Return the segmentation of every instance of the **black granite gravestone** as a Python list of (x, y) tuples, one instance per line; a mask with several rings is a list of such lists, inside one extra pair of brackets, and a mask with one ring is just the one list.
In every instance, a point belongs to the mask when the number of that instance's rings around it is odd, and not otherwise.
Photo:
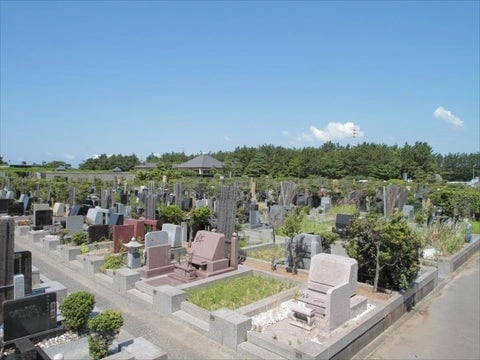
[(57, 317), (56, 296), (56, 292), (46, 292), (48, 293), (30, 296), (19, 299), (5, 301), (3, 304), (4, 330), (4, 336), (3, 341), (5, 342), (36, 334), (53, 329), (57, 327)]
[(12, 199), (0, 199), (0, 213), (7, 213), (9, 208), (10, 204), (14, 202)]
[(9, 204), (7, 210), (8, 215), (13, 216), (23, 216), (24, 214), (24, 204), (21, 202), (12, 202), (10, 203)]
[(184, 211), (190, 211), (193, 205), (193, 199), (191, 198), (183, 198), (181, 204), (181, 209)]
[(312, 208), (316, 208), (320, 206), (320, 204), (321, 200), (319, 196), (315, 195), (307, 198), (307, 205)]
[(92, 208), (92, 206), (84, 204), (82, 205), (75, 204), (77, 205), (73, 205), (69, 215), (72, 216), (80, 215), (84, 216), (88, 213), (88, 209)]
[(128, 195), (126, 194), (120, 194), (120, 203), (124, 204), (124, 205), (128, 204)]
[(338, 234), (342, 237), (346, 237), (348, 234), (348, 227), (350, 224), (352, 218), (352, 214), (337, 214), (336, 216), (335, 227), (332, 228), (332, 232), (334, 232)]
[(53, 211), (51, 210), (36, 210), (34, 214), (34, 226), (41, 228), (45, 226), (49, 226), (53, 224)]
[(92, 225), (87, 228), (89, 242), (95, 242), (104, 241), (109, 239), (109, 225), (97, 224), (99, 225)]

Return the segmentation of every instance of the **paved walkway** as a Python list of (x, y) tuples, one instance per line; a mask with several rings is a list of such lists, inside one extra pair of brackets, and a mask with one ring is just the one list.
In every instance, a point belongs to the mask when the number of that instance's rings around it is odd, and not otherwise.
[(373, 344), (355, 356), (355, 359), (446, 359), (461, 359), (476, 360), (480, 359), (480, 278), (479, 274), (480, 262), (480, 254), (478, 251), (449, 281), (440, 291), (436, 291), (421, 302), (408, 314), (401, 319), (376, 340)]

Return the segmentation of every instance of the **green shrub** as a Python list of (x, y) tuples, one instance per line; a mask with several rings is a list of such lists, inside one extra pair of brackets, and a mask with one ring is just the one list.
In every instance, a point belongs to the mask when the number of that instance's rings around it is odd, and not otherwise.
[(123, 317), (121, 313), (113, 310), (106, 310), (88, 321), (88, 326), (93, 333), (89, 336), (88, 340), (90, 357), (95, 360), (101, 359), (107, 356), (109, 347), (112, 343), (114, 339), (118, 334), (120, 329), (124, 323)]
[(84, 244), (80, 246), (80, 252), (81, 254), (85, 254), (89, 252), (90, 252), (90, 247), (86, 244)]
[(326, 231), (321, 234), (322, 244), (322, 248), (325, 250), (330, 248), (331, 244), (333, 244), (335, 241), (340, 239), (340, 235), (331, 231)]
[(190, 211), (190, 222), (193, 226), (204, 227), (209, 224), (209, 220), (212, 214), (210, 208), (207, 206), (203, 206), (201, 207), (195, 208)]
[(108, 354), (108, 345), (100, 338), (89, 334), (88, 339), (88, 346), (90, 358), (93, 360), (99, 360), (106, 357)]
[(88, 236), (86, 232), (78, 232), (72, 235), (72, 242), (77, 246), (79, 246), (87, 243), (88, 241)]
[(59, 307), (62, 315), (64, 317), (63, 326), (78, 332), (85, 330), (90, 316), (94, 308), (95, 302), (95, 297), (93, 294), (83, 291), (79, 291), (70, 294), (63, 300)]
[(64, 245), (66, 241), (65, 240), (66, 235), (68, 235), (69, 231), (70, 230), (66, 229), (62, 228), (59, 232), (59, 236), (60, 244), (63, 245)]
[(104, 263), (101, 268), (101, 272), (105, 272), (106, 269), (117, 269), (121, 268), (126, 265), (126, 260), (124, 254), (106, 254), (104, 258)]
[(184, 213), (178, 205), (169, 205), (162, 207), (159, 211), (159, 217), (164, 223), (168, 223), (180, 225), (181, 223), (184, 219), (185, 215)]

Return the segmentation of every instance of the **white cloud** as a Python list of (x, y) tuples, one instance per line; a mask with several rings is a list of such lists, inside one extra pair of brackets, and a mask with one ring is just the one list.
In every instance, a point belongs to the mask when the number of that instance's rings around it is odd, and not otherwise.
[(63, 154), (66, 159), (71, 160), (75, 159), (75, 155), (70, 154), (66, 153)]
[(289, 131), (284, 130), (283, 132), (282, 130), (282, 135), (285, 136), (289, 136), (290, 135)]
[(331, 122), (327, 124), (326, 129), (321, 130), (314, 126), (310, 126), (310, 134), (302, 134), (298, 140), (312, 142), (316, 140), (324, 142), (356, 137), (363, 137), (364, 133), (359, 126), (351, 122), (347, 122), (343, 124), (336, 122)]
[(456, 127), (463, 127), (464, 123), (460, 118), (456, 116), (450, 111), (441, 106), (440, 105), (433, 113), (434, 117), (438, 119), (440, 119)]

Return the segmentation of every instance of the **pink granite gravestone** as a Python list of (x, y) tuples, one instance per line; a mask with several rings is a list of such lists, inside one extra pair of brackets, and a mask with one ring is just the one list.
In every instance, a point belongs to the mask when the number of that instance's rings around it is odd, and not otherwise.
[(224, 234), (207, 231), (198, 231), (194, 241), (191, 246), (192, 250), (192, 255), (191, 264), (199, 270), (197, 274), (201, 276), (210, 276), (227, 271), (231, 270), (229, 267), (229, 259), (225, 257), (225, 238)]
[(170, 245), (168, 244), (163, 245), (151, 246), (147, 248), (147, 256), (146, 269), (144, 275), (145, 278), (150, 278), (156, 276), (162, 275), (173, 272), (174, 268), (174, 263), (173, 265), (170, 259)]
[(145, 235), (145, 221), (141, 219), (125, 219), (124, 224), (125, 225), (133, 225), (134, 227), (134, 235), (133, 235), (136, 239), (140, 239), (139, 238), (143, 240)]
[(120, 252), (121, 248), (121, 244), (123, 244), (128, 243), (131, 239), (131, 238), (135, 236), (135, 226), (133, 225), (116, 225), (112, 227), (113, 250), (115, 254), (116, 253)]
[(358, 264), (356, 260), (351, 258), (336, 255), (321, 253), (312, 257), (307, 286), (302, 296), (298, 301), (304, 305), (293, 304), (290, 308), (293, 312), (294, 321), (291, 324), (310, 330), (314, 327), (314, 319), (317, 314), (322, 321), (327, 331), (332, 331), (348, 320), (354, 315), (366, 309), (367, 303), (367, 298), (356, 295)]

